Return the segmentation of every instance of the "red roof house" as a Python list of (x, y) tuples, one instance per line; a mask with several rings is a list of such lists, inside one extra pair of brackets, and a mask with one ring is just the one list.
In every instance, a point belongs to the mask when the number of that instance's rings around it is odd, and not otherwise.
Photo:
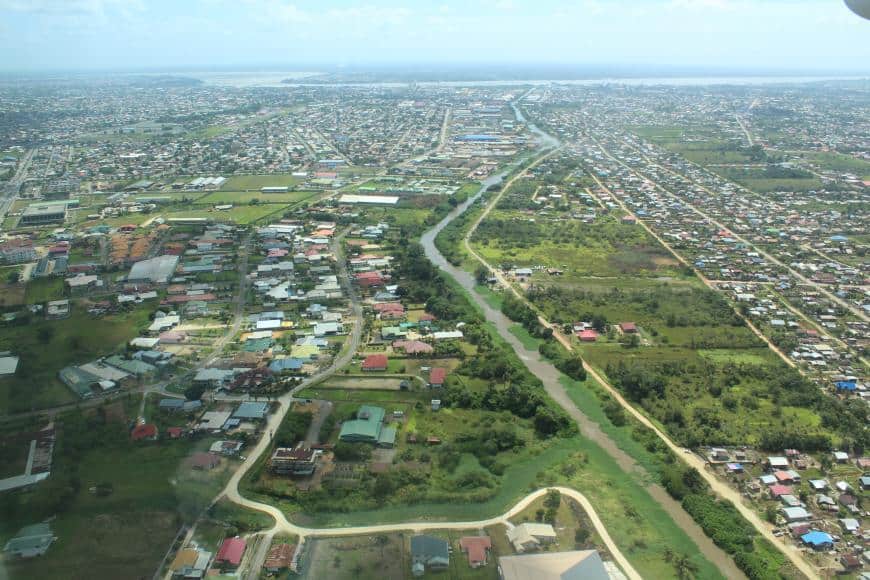
[(437, 367), (433, 367), (430, 372), (430, 377), (429, 383), (430, 387), (442, 387), (446, 378), (447, 370), (443, 368)]
[(632, 322), (623, 322), (618, 325), (623, 333), (637, 333), (638, 331), (636, 324)]
[(138, 441), (147, 439), (152, 440), (157, 438), (158, 432), (156, 425), (152, 424), (139, 424), (131, 431), (131, 439), (134, 441)]
[(241, 564), (242, 557), (246, 548), (246, 542), (241, 538), (235, 537), (225, 539), (220, 548), (215, 558), (215, 564), (222, 566), (237, 567)]
[(220, 465), (220, 457), (216, 455), (206, 452), (198, 452), (191, 455), (190, 463), (192, 468), (207, 471), (211, 470)]
[(491, 538), (487, 536), (469, 536), (460, 538), (460, 547), (462, 551), (466, 553), (470, 567), (477, 568), (486, 564), (488, 551), (492, 549)]
[(788, 495), (792, 494), (792, 490), (790, 486), (776, 484), (769, 487), (769, 491), (773, 499), (777, 499), (783, 495)]
[(386, 371), (388, 364), (388, 357), (384, 354), (374, 354), (376, 355), (371, 355), (365, 358), (362, 364), (362, 371)]
[(380, 272), (372, 271), (374, 272), (364, 272), (356, 274), (355, 279), (359, 285), (366, 288), (370, 287), (383, 285), (383, 277)]
[(591, 329), (587, 329), (577, 333), (579, 340), (586, 342), (594, 342), (598, 339), (598, 334), (595, 330)]
[(183, 427), (170, 427), (165, 430), (168, 436), (173, 439), (177, 439), (181, 437), (183, 433)]

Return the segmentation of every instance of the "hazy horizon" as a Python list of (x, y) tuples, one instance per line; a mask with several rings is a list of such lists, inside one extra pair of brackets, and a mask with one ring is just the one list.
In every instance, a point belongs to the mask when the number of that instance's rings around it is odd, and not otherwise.
[(5, 56), (1, 69), (6, 72), (166, 71), (221, 70), (299, 70), (425, 66), (534, 66), (687, 70), (716, 73), (865, 73), (870, 71), (870, 23), (851, 13), (841, 0), (633, 0), (626, 2), (591, 0), (569, 3), (552, 0), (470, 0), (462, 3), (452, 0), (418, 7), (395, 0), (373, 0), (361, 7), (346, 0), (316, 2), (312, 0), (194, 0), (182, 3), (157, 0), (0, 0), (0, 48)]

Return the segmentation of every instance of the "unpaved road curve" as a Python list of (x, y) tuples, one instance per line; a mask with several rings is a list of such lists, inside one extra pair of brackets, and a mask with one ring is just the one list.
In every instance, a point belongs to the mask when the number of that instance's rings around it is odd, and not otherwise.
[(596, 532), (601, 538), (613, 558), (629, 579), (638, 580), (642, 578), (623, 554), (609, 533), (589, 500), (581, 493), (571, 488), (562, 487), (540, 488), (522, 499), (504, 514), (484, 520), (448, 522), (435, 521), (427, 522), (418, 522), (337, 528), (308, 528), (292, 524), (278, 508), (270, 505), (248, 500), (238, 495), (237, 488), (234, 493), (227, 494), (227, 498), (245, 507), (269, 514), (275, 519), (276, 525), (265, 533), (266, 537), (272, 537), (278, 533), (298, 535), (300, 546), (305, 539), (315, 537), (334, 537), (402, 532), (419, 533), (434, 529), (475, 530), (495, 525), (511, 525), (508, 520), (526, 509), (532, 502), (546, 494), (551, 489), (557, 489), (562, 495), (578, 502), (587, 514)]

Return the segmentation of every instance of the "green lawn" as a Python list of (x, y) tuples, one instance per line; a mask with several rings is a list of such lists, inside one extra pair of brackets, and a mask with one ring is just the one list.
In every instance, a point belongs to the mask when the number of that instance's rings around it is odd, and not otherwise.
[(259, 190), (264, 187), (281, 187), (286, 186), (291, 188), (302, 181), (302, 179), (288, 174), (269, 174), (267, 175), (242, 175), (229, 177), (222, 187), (222, 190), (232, 192), (252, 190)]
[(196, 200), (196, 205), (205, 204), (250, 204), (250, 202), (255, 200), (259, 203), (264, 204), (288, 204), (297, 203), (313, 197), (317, 193), (311, 192), (293, 192), (273, 194), (268, 194), (257, 191), (242, 192), (224, 191), (217, 191), (206, 195)]
[(39, 304), (47, 301), (58, 300), (64, 298), (64, 282), (62, 278), (56, 277), (47, 277), (43, 278), (36, 278), (27, 283), (25, 293), (27, 304)]
[(219, 222), (233, 222), (243, 225), (249, 224), (270, 215), (275, 215), (280, 217), (285, 209), (290, 206), (275, 204), (265, 204), (261, 205), (239, 205), (225, 211), (209, 210), (186, 210), (174, 211), (167, 213), (160, 213), (164, 218), (204, 218)]

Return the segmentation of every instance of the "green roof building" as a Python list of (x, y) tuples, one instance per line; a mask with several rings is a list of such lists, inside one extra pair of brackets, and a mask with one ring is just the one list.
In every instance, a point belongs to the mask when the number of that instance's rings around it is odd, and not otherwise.
[(362, 442), (375, 444), (386, 447), (391, 447), (395, 444), (396, 432), (394, 428), (384, 426), (383, 420), (385, 416), (385, 410), (379, 407), (364, 405), (358, 409), (356, 419), (343, 422), (339, 439), (346, 442)]

